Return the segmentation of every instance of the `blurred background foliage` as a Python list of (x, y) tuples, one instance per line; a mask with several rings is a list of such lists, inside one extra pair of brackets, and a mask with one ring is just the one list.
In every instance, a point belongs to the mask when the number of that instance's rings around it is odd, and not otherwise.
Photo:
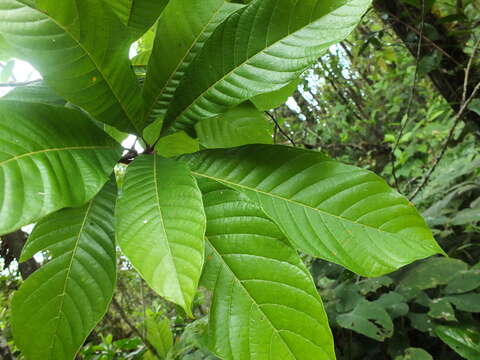
[[(437, 257), (418, 262), (387, 276), (374, 279), (362, 278), (336, 265), (319, 260), (306, 258), (327, 310), (334, 334), (339, 360), (371, 359), (414, 360), (480, 359), (480, 121), (480, 98), (476, 97), (459, 119), (464, 88), (468, 95), (480, 80), (480, 51), (473, 55), (480, 38), (480, 0), (376, 0), (356, 31), (340, 45), (331, 47), (315, 66), (284, 91), (283, 105), (269, 111), (282, 130), (275, 126), (275, 141), (325, 152), (336, 159), (370, 169), (384, 177), (420, 209), (449, 257)], [(205, 348), (203, 336), (208, 312), (209, 294), (201, 289), (195, 302), (195, 320), (187, 318), (181, 309), (158, 298), (131, 269), (127, 261), (119, 254), (118, 288), (107, 315), (88, 339), (78, 358), (86, 360), (141, 359), (217, 359)], [(20, 359), (8, 326), (9, 304), (13, 291), (18, 288), (22, 276), (34, 270), (46, 257), (37, 258), (36, 263), (16, 265), (18, 255), (9, 243), (11, 239), (4, 238), (1, 243), (0, 264), (5, 268), (0, 274), (0, 359)], [(140, 76), (151, 45), (151, 32), (137, 44), (138, 56), (134, 62)], [(14, 72), (16, 60), (7, 60), (7, 54), (0, 59), (0, 82), (15, 81)], [(465, 83), (465, 72), (470, 61), (469, 79)], [(260, 107), (262, 99), (256, 99), (255, 104)]]

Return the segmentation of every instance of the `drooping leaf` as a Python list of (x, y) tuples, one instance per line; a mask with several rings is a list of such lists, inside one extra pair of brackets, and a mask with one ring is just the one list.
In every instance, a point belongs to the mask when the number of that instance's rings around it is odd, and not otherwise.
[(468, 269), (468, 265), (459, 259), (445, 258), (437, 257), (439, 258), (431, 258), (413, 266), (403, 275), (399, 282), (396, 290), (408, 299), (413, 298), (423, 290), (434, 288), (440, 285), (445, 285), (458, 273)]
[(336, 319), (337, 324), (344, 328), (349, 329), (378, 341), (383, 341), (387, 338), (393, 336), (393, 324), (389, 315), (383, 307), (367, 300), (363, 299), (350, 313), (339, 315)]
[(280, 89), (273, 92), (258, 95), (252, 98), (251, 101), (257, 108), (258, 110), (265, 111), (273, 109), (280, 106), (285, 103), (288, 99), (294, 92), (297, 88), (301, 81), (301, 79), (296, 79), (289, 84)]
[(142, 100), (138, 83), (130, 66), (128, 55), (128, 32), (109, 8), (100, 0), (82, 0), (81, 5), (75, 0), (38, 0), (35, 6), (31, 0), (1, 0), (0, 5), (0, 32), (11, 45), (16, 47), (22, 56), (36, 67), (42, 75), (46, 84), (65, 99), (83, 108), (98, 120), (128, 132), (142, 131)]
[(102, 0), (109, 5), (120, 19), (124, 25), (128, 27), (132, 34), (133, 40), (140, 38), (144, 33), (152, 27), (168, 3), (169, 0)]
[(236, 107), (222, 114), (215, 117), (202, 120), (195, 125), (195, 129), (200, 142), (205, 148), (226, 148), (239, 146), (249, 144), (273, 144), (273, 125), (266, 120), (265, 115), (257, 110), (252, 104), (247, 102)]
[(152, 289), (167, 299), (183, 307), (187, 314), (191, 315), (190, 306), (195, 293), (203, 264), (204, 250), (205, 216), (203, 208), (201, 194), (194, 179), (183, 164), (154, 155), (139, 156), (128, 168), (124, 182), (122, 194), (119, 198), (116, 211), (117, 239), (122, 250)]
[(77, 207), (86, 203), (97, 193), (107, 180), (121, 154), (121, 147), (92, 122), (87, 116), (78, 111), (50, 105), (21, 102), (0, 101), (0, 235), (13, 231), (64, 207)]
[(221, 24), (205, 44), (201, 52), (186, 72), (167, 114), (165, 125), (166, 129), (173, 125), (179, 130), (188, 129), (200, 119), (212, 117), (255, 96), (280, 89), (299, 77), (328, 47), (345, 38), (353, 29), (370, 4), (370, 0), (304, 0), (300, 3), (296, 0), (255, 0), (231, 16)]
[(437, 326), (435, 329), (435, 334), (451, 348), (467, 360), (478, 360), (480, 357), (480, 329), (470, 326)]
[(147, 108), (145, 115), (149, 122), (153, 122), (157, 117), (164, 114), (187, 68), (204, 44), (205, 40), (211, 35), (213, 31), (229, 14), (242, 7), (243, 5), (228, 3), (223, 0), (204, 0), (200, 1), (182, 0), (171, 0), (159, 21), (153, 49), (150, 59), (144, 90), (144, 96)]
[(17, 87), (12, 90), (0, 99), (5, 100), (17, 101), (32, 102), (37, 102), (49, 104), (63, 105), (67, 104), (65, 100), (57, 94), (45, 84), (42, 82), (38, 82), (27, 86)]
[(170, 157), (197, 152), (199, 149), (199, 143), (197, 139), (192, 138), (182, 131), (160, 138), (160, 139), (155, 147), (155, 151), (160, 155), (166, 157)]
[(444, 299), (448, 301), (454, 305), (458, 310), (470, 312), (480, 312), (480, 293), (470, 293), (466, 294), (463, 294), (446, 296)]
[[(145, 323), (147, 331), (147, 338), (149, 342), (153, 345), (160, 359), (167, 359), (167, 355), (170, 350), (173, 346), (173, 335), (170, 329), (170, 324), (167, 318), (157, 320), (151, 317), (147, 317), (145, 320)], [(155, 356), (150, 356), (149, 358), (155, 359)]]
[(208, 221), (206, 239), (206, 262), (202, 281), (213, 293), (208, 330), (208, 340), (210, 349), (224, 359), (306, 359), (334, 359), (333, 341), (324, 309), (311, 277), (298, 255), (284, 239), (277, 226), (265, 216), (257, 205), (242, 194), (216, 183), (203, 180), (200, 184), (204, 195), (204, 201)]
[(116, 256), (114, 232), (114, 211), (116, 196), (115, 182), (111, 179), (96, 197), (80, 208), (64, 209), (52, 214), (39, 222), (32, 233), (23, 251), (22, 260), (26, 260), (39, 251), (48, 251), (52, 258), (49, 262), (28, 278), (14, 295), (12, 303), (12, 328), (15, 341), (28, 360), (66, 360), (73, 359), (75, 354), (82, 345), (88, 335), (105, 313), (112, 296), (116, 279)]
[(279, 226), (295, 246), (307, 253), (339, 264), (359, 274), (372, 277), (383, 275), (411, 262), (441, 252), (425, 222), (411, 203), (388, 186), (383, 179), (366, 170), (339, 163), (317, 152), (280, 146), (264, 145), (252, 145), (226, 150), (209, 150), (182, 157), (190, 167), (194, 175), (215, 180), (246, 193), (261, 205), (263, 209)]
[(480, 269), (469, 269), (471, 270), (466, 270), (456, 273), (450, 280), (444, 292), (447, 294), (459, 294), (464, 293), (480, 288)]

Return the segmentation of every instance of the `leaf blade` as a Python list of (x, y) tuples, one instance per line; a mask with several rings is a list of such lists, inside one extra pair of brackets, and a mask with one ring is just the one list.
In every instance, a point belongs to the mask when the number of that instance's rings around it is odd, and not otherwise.
[(142, 133), (142, 100), (139, 86), (128, 58), (128, 44), (125, 40), (128, 36), (125, 28), (111, 11), (103, 2), (88, 0), (82, 1), (82, 6), (77, 6), (75, 0), (66, 0), (61, 3), (51, 0), (42, 0), (37, 2), (38, 9), (30, 1), (6, 0), (0, 4), (0, 30), (7, 41), (20, 51), (23, 58), (31, 62), (41, 73), (46, 84), (65, 99), (83, 108), (98, 120), (125, 131)]
[(259, 94), (277, 90), (289, 84), (320, 56), (327, 47), (345, 38), (352, 30), (370, 4), (369, 0), (338, 1), (334, 0), (323, 1), (315, 0), (302, 1), (301, 6), (297, 1), (255, 0), (231, 16), (219, 26), (206, 43), (201, 52), (189, 68), (177, 90), (175, 98), (170, 106), (166, 116), (165, 131), (173, 125), (176, 130), (187, 130), (200, 119), (215, 116)]
[(22, 254), (24, 260), (40, 251), (49, 251), (53, 259), (28, 278), (14, 296), (12, 303), (12, 328), (15, 341), (27, 358), (34, 360), (72, 359), (90, 332), (106, 312), (113, 293), (116, 277), (116, 256), (113, 223), (113, 212), (116, 196), (115, 181), (111, 180), (96, 197), (83, 207), (60, 210), (38, 223), (31, 235)]
[(121, 147), (90, 121), (87, 116), (78, 111), (50, 105), (8, 101), (0, 101), (0, 198), (0, 234), (4, 234), (15, 230), (61, 208), (81, 206), (92, 198), (101, 188), (107, 180), (121, 154)]
[(128, 168), (123, 189), (123, 193), (119, 199), (116, 214), (118, 242), (122, 250), (152, 289), (168, 300), (176, 303), (184, 308), (187, 314), (191, 315), (190, 307), (200, 276), (203, 261), (205, 221), (201, 196), (195, 181), (183, 165), (172, 160), (161, 158), (156, 155), (138, 157)]
[(310, 275), (296, 253), (284, 240), (277, 227), (264, 215), (259, 207), (242, 194), (218, 184), (201, 180), (200, 185), (204, 194), (204, 202), (208, 220), (206, 245), (207, 249), (207, 259), (202, 280), (204, 284), (214, 292), (210, 314), (208, 342), (211, 349), (224, 359), (301, 359), (334, 359), (333, 340), (322, 304)]
[(316, 152), (280, 146), (262, 145), (252, 145), (226, 150), (210, 150), (182, 157), (195, 175), (217, 181), (247, 194), (261, 204), (263, 209), (277, 224), (295, 246), (310, 254), (341, 265), (359, 274), (375, 277), (392, 271), (415, 260), (443, 252), (434, 240), (425, 222), (409, 202), (393, 190), (380, 178), (369, 171), (338, 163), (321, 154)]

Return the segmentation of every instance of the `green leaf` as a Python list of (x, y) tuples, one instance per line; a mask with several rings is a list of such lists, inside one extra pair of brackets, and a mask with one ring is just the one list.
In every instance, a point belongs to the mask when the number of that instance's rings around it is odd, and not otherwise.
[(470, 269), (456, 273), (454, 277), (450, 280), (444, 292), (447, 294), (456, 294), (465, 293), (476, 289), (480, 287), (480, 270), (474, 270)]
[(113, 13), (102, 1), (92, 0), (82, 0), (80, 7), (75, 0), (37, 0), (37, 10), (30, 0), (2, 0), (0, 4), (0, 32), (20, 53), (40, 71), (46, 84), (62, 97), (87, 111), (98, 120), (128, 132), (142, 131), (142, 101), (140, 89), (128, 57), (129, 45), (127, 41), (128, 32)]
[(384, 294), (374, 301), (375, 304), (385, 309), (393, 320), (398, 317), (407, 315), (409, 311), (409, 307), (404, 297), (398, 293), (391, 291), (391, 292)]
[(1, 34), (0, 35), (0, 61), (7, 61), (13, 58), (17, 55), (15, 50), (13, 46), (9, 44)]
[(251, 101), (260, 111), (265, 111), (273, 109), (278, 107), (284, 104), (288, 99), (295, 91), (300, 83), (301, 83), (301, 79), (296, 79), (289, 84), (280, 89), (273, 92), (258, 95), (252, 98)]
[(199, 141), (190, 137), (183, 131), (182, 132), (178, 132), (168, 136), (163, 137), (160, 139), (155, 147), (155, 151), (160, 155), (166, 157), (171, 157), (179, 155), (197, 152), (199, 149)]
[(0, 101), (0, 235), (16, 230), (64, 207), (78, 207), (90, 200), (101, 188), (107, 180), (121, 154), (121, 149), (116, 142), (90, 121), (86, 115), (78, 111), (50, 105), (20, 102)]
[(38, 82), (27, 86), (17, 87), (12, 90), (0, 99), (3, 100), (20, 101), (29, 102), (37, 102), (49, 104), (63, 105), (67, 104), (65, 100), (57, 94), (45, 84), (42, 82)]
[(246, 102), (222, 114), (215, 117), (202, 120), (195, 125), (195, 129), (201, 144), (207, 148), (223, 148), (234, 147), (249, 144), (273, 144), (273, 125), (267, 121), (264, 114), (260, 112), (250, 103)]
[(206, 262), (202, 282), (213, 291), (212, 304), (210, 314), (208, 339), (211, 350), (223, 359), (310, 359), (314, 360), (335, 359), (333, 341), (324, 309), (312, 279), (297, 253), (290, 247), (276, 225), (266, 217), (258, 206), (244, 195), (213, 182), (202, 181), (200, 185), (204, 195), (205, 208), (208, 220), (206, 240)]
[(429, 353), (424, 350), (420, 348), (407, 348), (405, 351), (405, 355), (403, 356), (396, 357), (395, 360), (433, 360), (433, 358)]
[(173, 346), (173, 335), (170, 329), (170, 325), (169, 320), (165, 318), (161, 320), (156, 320), (150, 316), (145, 319), (145, 323), (147, 331), (147, 339), (154, 347), (161, 359), (166, 359), (168, 353)]
[(205, 216), (203, 208), (201, 194), (194, 179), (183, 164), (154, 155), (139, 156), (128, 168), (123, 185), (123, 192), (119, 199), (116, 210), (117, 238), (122, 250), (152, 289), (168, 300), (180, 305), (191, 316), (190, 308), (197, 286), (203, 264), (204, 250)]
[(393, 336), (393, 324), (391, 318), (384, 308), (372, 302), (363, 299), (355, 308), (353, 311), (347, 314), (341, 314), (336, 319), (337, 324), (344, 328), (349, 329), (378, 341), (383, 341), (387, 338)]
[(244, 192), (261, 204), (262, 208), (279, 226), (296, 247), (307, 253), (341, 265), (361, 275), (374, 277), (390, 272), (415, 260), (442, 252), (424, 221), (412, 204), (388, 186), (383, 179), (366, 170), (339, 163), (317, 152), (280, 146), (264, 145), (253, 145), (224, 150), (209, 150), (182, 157), (190, 167), (194, 175), (214, 180)]
[(370, 4), (371, 0), (302, 0), (300, 7), (297, 0), (254, 0), (249, 5), (238, 11), (221, 24), (207, 42), (199, 55), (188, 69), (178, 89), (167, 114), (165, 125), (167, 130), (175, 121), (176, 130), (184, 130), (189, 128), (201, 119), (215, 116), (257, 95), (277, 90), (289, 84), (318, 59), (321, 54), (332, 45), (344, 39), (354, 28)]
[(451, 348), (467, 360), (478, 360), (480, 357), (480, 332), (478, 328), (469, 326), (437, 326), (435, 330), (436, 335)]
[(439, 258), (432, 258), (411, 267), (400, 280), (396, 290), (408, 299), (415, 297), (422, 290), (434, 288), (440, 285), (446, 285), (457, 273), (468, 269), (468, 265), (462, 261), (457, 259), (437, 257)]
[(113, 222), (113, 211), (115, 206), (116, 192), (115, 182), (111, 180), (95, 198), (82, 207), (61, 210), (38, 222), (23, 251), (22, 261), (41, 251), (48, 251), (52, 258), (49, 262), (28, 278), (14, 295), (12, 303), (12, 327), (15, 343), (29, 360), (49, 360), (72, 359), (92, 330), (105, 313), (112, 296), (116, 279), (116, 255)]
[(243, 5), (228, 3), (223, 0), (204, 0), (200, 1), (182, 0), (171, 0), (159, 21), (155, 41), (148, 68), (144, 89), (144, 96), (147, 108), (145, 115), (149, 122), (153, 122), (159, 116), (164, 114), (187, 68), (203, 46), (206, 39), (211, 35), (213, 31), (229, 14), (242, 7)]
[(169, 0), (102, 0), (109, 5), (124, 25), (128, 27), (132, 34), (134, 40), (139, 38), (153, 26), (164, 9), (167, 5)]
[(455, 312), (450, 302), (445, 299), (436, 299), (431, 301), (430, 306), (430, 310), (428, 313), (429, 316), (436, 319), (441, 319), (447, 321), (456, 321)]
[(454, 295), (446, 296), (444, 299), (448, 301), (454, 305), (459, 310), (469, 312), (480, 312), (480, 293), (470, 293), (466, 294)]

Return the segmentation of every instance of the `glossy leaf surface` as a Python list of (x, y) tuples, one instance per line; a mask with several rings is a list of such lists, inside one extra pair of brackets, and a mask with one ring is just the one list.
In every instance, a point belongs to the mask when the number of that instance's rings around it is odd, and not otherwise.
[(128, 32), (115, 15), (101, 0), (82, 0), (80, 7), (76, 0), (38, 0), (35, 7), (33, 1), (3, 0), (0, 3), (0, 32), (10, 44), (16, 47), (23, 57), (34, 65), (41, 73), (45, 82), (57, 93), (67, 100), (87, 111), (98, 120), (117, 127), (123, 131), (140, 132), (142, 125), (142, 100), (138, 84), (128, 58)]
[(435, 334), (444, 342), (464, 358), (468, 360), (475, 360), (480, 358), (480, 328), (469, 326), (437, 326), (435, 329)]
[(97, 193), (107, 180), (121, 154), (121, 149), (117, 143), (91, 122), (88, 116), (78, 111), (55, 106), (22, 102), (0, 101), (0, 234), (8, 233), (37, 220), (50, 213), (65, 207), (75, 207), (83, 205)]
[(16, 343), (29, 360), (71, 360), (94, 327), (105, 313), (112, 296), (116, 278), (116, 257), (113, 215), (116, 197), (116, 187), (112, 179), (95, 198), (82, 207), (61, 210), (45, 218), (36, 225), (23, 251), (22, 260), (26, 260), (40, 251), (47, 251), (53, 258), (26, 280), (15, 294), (12, 303), (12, 329)]
[(339, 264), (359, 274), (367, 276), (380, 276), (416, 260), (441, 252), (425, 222), (413, 206), (403, 197), (389, 187), (384, 180), (369, 171), (339, 163), (317, 152), (281, 146), (263, 145), (252, 145), (226, 150), (210, 150), (183, 157), (196, 176), (212, 179), (244, 192), (261, 204), (262, 208), (279, 226), (293, 244), (304, 252)]
[(213, 295), (208, 328), (209, 346), (211, 350), (223, 359), (253, 359), (257, 360), (294, 359), (334, 359), (333, 341), (324, 309), (311, 277), (298, 255), (285, 240), (276, 225), (266, 217), (258, 206), (244, 195), (217, 183), (202, 180), (201, 184), (208, 222), (206, 240), (206, 264), (202, 279), (207, 288), (213, 290)]
[(252, 104), (247, 102), (236, 107), (222, 114), (215, 117), (202, 120), (195, 125), (195, 129), (200, 142), (205, 148), (223, 148), (234, 147), (249, 144), (273, 144), (273, 123), (269, 123), (264, 114), (258, 111)]
[(178, 88), (175, 98), (168, 111), (165, 125), (168, 129), (172, 124), (177, 129), (187, 129), (201, 119), (212, 117), (257, 95), (277, 90), (291, 83), (331, 45), (342, 40), (350, 33), (370, 4), (370, 0), (301, 0), (255, 0), (222, 23), (206, 43), (201, 52), (189, 68)]
[(153, 122), (156, 118), (165, 112), (187, 68), (203, 46), (206, 40), (221, 21), (234, 11), (242, 7), (243, 5), (228, 3), (223, 0), (204, 0), (200, 1), (182, 0), (171, 0), (159, 21), (153, 49), (150, 59), (144, 91), (144, 95), (147, 109), (145, 114), (149, 122)]
[(122, 250), (153, 290), (169, 300), (183, 307), (187, 313), (191, 314), (190, 306), (195, 293), (203, 264), (204, 250), (205, 216), (203, 208), (201, 194), (194, 179), (183, 164), (154, 155), (139, 156), (128, 168), (124, 181), (123, 192), (119, 199), (116, 212), (117, 229), (117, 239)]

